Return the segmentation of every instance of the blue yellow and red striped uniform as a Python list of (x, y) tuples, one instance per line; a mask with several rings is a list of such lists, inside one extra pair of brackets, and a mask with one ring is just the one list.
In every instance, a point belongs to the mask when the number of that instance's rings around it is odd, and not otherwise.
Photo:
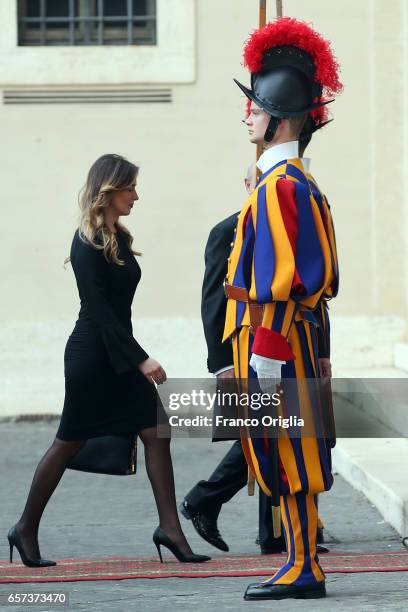
[[(264, 305), (262, 323), (252, 335), (248, 303), (232, 299), (228, 299), (224, 336), (224, 341), (230, 338), (232, 342), (236, 377), (242, 380), (255, 376), (249, 362), (252, 352), (268, 358), (286, 361), (281, 373), (284, 379), (311, 379), (319, 377), (317, 337), (313, 311), (322, 305), (324, 300), (336, 296), (338, 287), (338, 265), (334, 229), (330, 210), (325, 197), (312, 177), (306, 175), (301, 160), (297, 158), (282, 161), (260, 177), (257, 187), (248, 199), (238, 217), (235, 239), (228, 263), (227, 283), (247, 290), (251, 301)], [(278, 438), (281, 510), (288, 551), (287, 563), (270, 581), (279, 584), (304, 584), (325, 579), (316, 554), (317, 494), (330, 488), (333, 481), (331, 470), (331, 449), (335, 440), (315, 437), (286, 437)], [(271, 495), (271, 460), (265, 440), (243, 435), (242, 444), (249, 467), (264, 492)], [(299, 394), (299, 416), (309, 409)]]

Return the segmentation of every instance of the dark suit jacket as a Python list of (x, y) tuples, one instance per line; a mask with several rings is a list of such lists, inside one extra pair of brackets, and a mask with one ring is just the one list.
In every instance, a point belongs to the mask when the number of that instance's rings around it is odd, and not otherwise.
[(325, 299), (321, 304), (319, 304), (314, 313), (319, 325), (317, 329), (318, 343), (318, 358), (330, 358), (330, 322), (329, 317), (328, 306)]
[(224, 327), (226, 310), (226, 300), (223, 287), (223, 282), (227, 272), (227, 259), (231, 251), (231, 243), (234, 238), (234, 230), (236, 226), (237, 218), (237, 212), (217, 224), (210, 232), (205, 249), (205, 271), (202, 289), (201, 314), (208, 351), (207, 365), (209, 372), (213, 373), (223, 368), (233, 364), (232, 346), (229, 341), (222, 343), (222, 339)]

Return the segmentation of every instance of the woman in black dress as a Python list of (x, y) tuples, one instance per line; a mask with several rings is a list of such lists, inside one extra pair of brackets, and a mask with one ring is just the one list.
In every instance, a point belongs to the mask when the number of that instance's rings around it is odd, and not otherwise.
[[(73, 239), (70, 257), (77, 283), (81, 304), (78, 320), (66, 346), (64, 357), (65, 373), (65, 399), (61, 421), (55, 440), (38, 465), (22, 516), (8, 534), (11, 562), (14, 545), (18, 550), (23, 562), (30, 566), (48, 566), (56, 563), (41, 558), (38, 542), (39, 523), (46, 505), (62, 476), (69, 462), (89, 438), (109, 435), (137, 433), (144, 444), (146, 467), (156, 501), (160, 524), (153, 537), (160, 555), (160, 545), (168, 546), (180, 561), (207, 561), (209, 557), (193, 554), (183, 534), (177, 514), (170, 446), (170, 431), (166, 415), (157, 399), (155, 383), (160, 384), (166, 380), (165, 372), (159, 363), (148, 355), (132, 336), (131, 303), (142, 272), (131, 248), (133, 239), (129, 232), (119, 221), (119, 217), (129, 215), (138, 196), (136, 192), (137, 167), (120, 156), (109, 154), (101, 157), (91, 167), (80, 201), (81, 214), (79, 225)], [(161, 429), (160, 438), (156, 432), (159, 424)]]

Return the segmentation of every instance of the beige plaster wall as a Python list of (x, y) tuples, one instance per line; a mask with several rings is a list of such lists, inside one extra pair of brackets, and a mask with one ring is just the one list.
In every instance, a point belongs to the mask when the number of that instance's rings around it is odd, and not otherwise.
[[(198, 311), (203, 248), (209, 228), (220, 218), (240, 208), (244, 200), (242, 177), (254, 154), (240, 121), (245, 100), (232, 82), (232, 76), (248, 79), (240, 64), (242, 42), (256, 20), (256, 2), (201, 0), (197, 1), (197, 79), (194, 84), (173, 86), (174, 102), (169, 105), (86, 105), (2, 106), (0, 126), (4, 146), (2, 168), (3, 216), (7, 229), (3, 242), (2, 274), (10, 288), (2, 307), (17, 317), (48, 317), (63, 313), (70, 314), (77, 304), (70, 271), (61, 270), (61, 262), (67, 253), (76, 219), (76, 197), (90, 163), (99, 155), (108, 151), (121, 152), (140, 164), (140, 205), (127, 221), (143, 254), (144, 281), (136, 303), (141, 315), (194, 316)], [(405, 259), (401, 246), (404, 228), (400, 221), (404, 205), (403, 159), (402, 32), (401, 3), (395, 2), (391, 11), (381, 2), (338, 3), (310, 0), (305, 7), (301, 1), (285, 0), (285, 12), (306, 18), (332, 40), (341, 63), (345, 92), (333, 106), (334, 123), (316, 136), (310, 148), (314, 172), (332, 203), (341, 258), (342, 288), (335, 310), (342, 314), (405, 314), (405, 289), (400, 281)], [(391, 162), (393, 179), (391, 185), (384, 168)], [(397, 119), (390, 130), (390, 112)], [(106, 65), (107, 77), (114, 67)]]
[[(249, 79), (240, 63), (243, 42), (257, 22), (257, 0), (196, 0), (196, 59), (194, 83), (173, 84), (173, 104), (17, 105), (0, 107), (0, 131), (2, 143), (1, 184), (1, 248), (0, 267), (3, 289), (0, 312), (3, 335), (1, 344), (9, 368), (14, 355), (27, 355), (24, 367), (19, 363), (25, 377), (30, 377), (31, 351), (39, 339), (46, 345), (48, 336), (54, 338), (56, 328), (61, 330), (58, 346), (61, 354), (43, 353), (49, 361), (62, 358), (63, 345), (77, 315), (78, 301), (72, 270), (61, 265), (69, 250), (77, 215), (77, 194), (91, 163), (104, 152), (120, 152), (140, 165), (140, 202), (126, 222), (135, 237), (135, 244), (142, 252), (143, 279), (134, 304), (134, 317), (167, 320), (173, 317), (195, 319), (195, 342), (201, 344), (197, 353), (206, 353), (198, 322), (204, 246), (209, 230), (216, 222), (240, 208), (244, 201), (243, 176), (254, 153), (241, 122), (245, 101), (231, 78)], [(332, 309), (333, 318), (383, 316), (403, 337), (407, 310), (406, 255), (407, 200), (405, 195), (406, 135), (406, 11), (403, 0), (390, 4), (380, 0), (345, 0), (341, 2), (284, 0), (285, 13), (304, 18), (332, 40), (341, 64), (345, 92), (333, 105), (334, 121), (310, 145), (314, 173), (330, 199), (336, 224), (341, 266), (341, 292)], [(105, 84), (114, 83), (115, 64), (105, 63)], [(189, 331), (181, 344), (188, 347)], [(13, 354), (10, 338), (18, 348)], [(5, 52), (0, 39), (0, 55)], [(167, 334), (172, 335), (170, 319)]]

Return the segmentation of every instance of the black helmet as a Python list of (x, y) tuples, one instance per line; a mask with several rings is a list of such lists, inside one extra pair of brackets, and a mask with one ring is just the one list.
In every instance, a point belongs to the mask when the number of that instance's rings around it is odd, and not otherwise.
[[(234, 80), (247, 97), (253, 101), (269, 115), (279, 118), (301, 116), (327, 103), (319, 101), (322, 91), (321, 86), (314, 81), (315, 69), (311, 56), (295, 46), (285, 46), (273, 47), (264, 54), (262, 70), (257, 73), (251, 74), (251, 89), (246, 87), (235, 79)], [(314, 102), (317, 98), (319, 102)]]
[(244, 94), (272, 118), (265, 135), (266, 142), (272, 140), (280, 119), (306, 115), (332, 101), (327, 97), (339, 92), (342, 87), (338, 77), (338, 66), (328, 42), (324, 39), (307, 24), (292, 18), (279, 18), (253, 33), (245, 46), (244, 60), (251, 73), (251, 89), (246, 87), (234, 79)]

